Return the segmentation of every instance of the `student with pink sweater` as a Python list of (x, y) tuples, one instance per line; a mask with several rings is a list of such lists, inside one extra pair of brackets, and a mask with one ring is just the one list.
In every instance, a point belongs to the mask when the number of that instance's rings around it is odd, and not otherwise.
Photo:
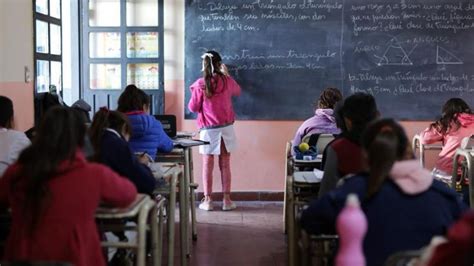
[[(450, 178), (453, 172), (453, 158), (457, 149), (460, 145), (463, 138), (468, 137), (474, 134), (474, 115), (466, 102), (459, 98), (451, 98), (443, 106), (441, 118), (433, 123), (421, 133), (422, 144), (429, 144), (437, 142), (442, 142), (443, 146), (433, 172), (440, 175)], [(465, 202), (468, 203), (468, 198), (465, 198)], [(467, 191), (467, 185), (463, 190)]]
[(237, 207), (230, 199), (231, 183), (230, 158), (230, 154), (236, 147), (236, 138), (233, 125), (235, 118), (235, 114), (232, 105), (232, 97), (240, 95), (241, 90), (240, 87), (234, 79), (230, 77), (225, 66), (222, 62), (221, 56), (216, 51), (208, 51), (202, 56), (203, 72), (203, 77), (194, 82), (190, 87), (191, 93), (191, 98), (188, 107), (190, 111), (198, 113), (197, 120), (198, 127), (200, 128), (200, 140), (209, 141), (209, 145), (200, 146), (200, 153), (203, 154), (203, 168), (204, 198), (198, 208), (209, 211), (213, 209), (213, 205), (211, 196), (212, 192), (212, 184), (213, 178), (212, 173), (214, 165), (214, 155), (219, 155), (219, 167), (221, 172), (222, 188), (224, 196), (223, 201), (223, 210), (231, 210)]

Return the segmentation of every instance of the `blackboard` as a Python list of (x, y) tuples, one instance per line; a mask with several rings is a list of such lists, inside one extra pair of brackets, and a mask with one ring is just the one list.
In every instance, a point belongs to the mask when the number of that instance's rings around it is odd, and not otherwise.
[[(366, 92), (374, 95), (382, 115), (403, 120), (431, 120), (438, 116), (444, 102), (451, 97), (460, 97), (473, 105), (474, 83), (474, 2), (454, 0), (380, 0), (376, 1), (364, 0), (234, 0), (230, 1), (186, 0), (185, 9), (185, 78), (186, 104), (190, 96), (189, 87), (201, 74), (201, 53), (211, 49), (220, 52), (232, 75), (242, 87), (242, 95), (233, 103), (239, 120), (300, 120), (311, 116), (313, 112), (312, 104), (324, 88), (330, 86), (340, 88), (345, 96), (358, 92)], [(185, 118), (195, 117), (186, 107)]]

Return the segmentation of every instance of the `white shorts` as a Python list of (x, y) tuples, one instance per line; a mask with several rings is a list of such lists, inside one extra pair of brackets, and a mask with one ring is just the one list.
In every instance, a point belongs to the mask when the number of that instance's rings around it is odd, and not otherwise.
[(225, 146), (227, 151), (231, 152), (235, 150), (237, 146), (237, 142), (233, 124), (221, 128), (205, 129), (201, 129), (200, 134), (200, 140), (207, 141), (211, 143), (208, 145), (203, 145), (199, 146), (199, 150), (200, 154), (216, 155), (220, 155), (221, 144), (221, 140), (224, 140)]

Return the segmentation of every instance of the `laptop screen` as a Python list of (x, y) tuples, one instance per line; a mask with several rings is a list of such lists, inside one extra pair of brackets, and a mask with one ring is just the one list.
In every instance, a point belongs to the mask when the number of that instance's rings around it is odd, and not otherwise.
[(176, 117), (173, 115), (154, 115), (155, 118), (159, 121), (160, 121), (166, 134), (171, 138), (177, 137), (176, 136), (176, 131), (177, 133), (176, 124)]

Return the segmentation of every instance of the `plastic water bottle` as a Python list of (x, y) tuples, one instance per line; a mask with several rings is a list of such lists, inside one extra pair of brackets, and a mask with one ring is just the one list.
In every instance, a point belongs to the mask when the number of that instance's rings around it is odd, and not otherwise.
[(363, 212), (360, 208), (360, 204), (357, 195), (353, 194), (349, 194), (346, 200), (346, 204), (344, 208), (337, 217), (336, 227), (339, 237), (339, 249), (336, 258), (336, 266), (363, 266), (366, 264), (363, 252), (363, 242), (367, 229), (367, 221)]

